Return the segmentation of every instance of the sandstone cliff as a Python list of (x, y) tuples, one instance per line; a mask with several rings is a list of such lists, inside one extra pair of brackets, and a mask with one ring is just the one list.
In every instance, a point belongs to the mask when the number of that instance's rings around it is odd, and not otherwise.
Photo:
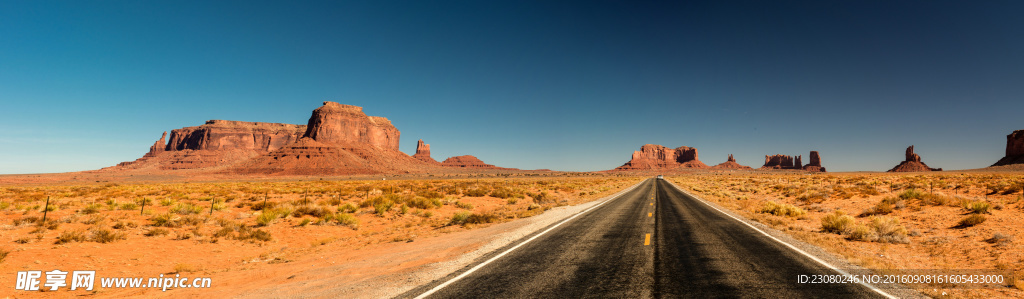
[(802, 170), (814, 172), (826, 172), (825, 167), (821, 166), (821, 161), (819, 153), (816, 151), (810, 151), (810, 163), (806, 165), (802, 165), (802, 156), (793, 156), (777, 154), (775, 155), (766, 155), (764, 165), (760, 169), (764, 170), (779, 169), (787, 169)]
[(1024, 130), (1016, 130), (1007, 136), (1007, 140), (1005, 152), (1005, 156), (991, 166), (999, 166), (1017, 164), (1024, 164)]
[(921, 161), (921, 158), (918, 154), (914, 153), (914, 146), (912, 145), (906, 149), (905, 154), (905, 160), (887, 172), (914, 172), (937, 171), (942, 171), (942, 168), (929, 168), (926, 164)]
[(819, 153), (816, 151), (810, 151), (810, 163), (804, 166), (803, 165), (803, 170), (807, 171), (816, 172), (826, 172), (826, 168), (821, 165), (821, 159)]
[(661, 169), (684, 168), (707, 168), (708, 166), (699, 160), (699, 156), (696, 148), (683, 146), (673, 149), (659, 145), (647, 144), (642, 146), (640, 150), (634, 152), (630, 161), (614, 170), (642, 170)]
[(230, 170), (230, 172), (246, 174), (334, 175), (424, 172), (437, 167), (398, 151), (400, 133), (386, 118), (369, 116), (363, 113), (361, 107), (346, 105), (328, 101), (313, 111), (306, 127), (305, 133), (299, 141), (276, 150), (259, 156)]
[(165, 143), (166, 131), (142, 158), (133, 161), (119, 163), (118, 167), (129, 169), (146, 168), (154, 168), (166, 170), (206, 168), (232, 165), (261, 154), (278, 149), (288, 144), (294, 143), (305, 132), (306, 126), (289, 124), (233, 121), (221, 120), (210, 120), (203, 125), (172, 130), (169, 142)]

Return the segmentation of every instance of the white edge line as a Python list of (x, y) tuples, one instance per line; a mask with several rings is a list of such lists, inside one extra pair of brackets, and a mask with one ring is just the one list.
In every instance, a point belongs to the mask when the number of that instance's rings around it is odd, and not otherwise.
[[(702, 199), (680, 188), (670, 181), (666, 179), (665, 181), (681, 192), (696, 199), (704, 204), (729, 217), (749, 227), (775, 241), (782, 244), (799, 253), (845, 276), (849, 276), (850, 274), (842, 270), (837, 268), (813, 255), (810, 254), (792, 245), (773, 236), (743, 220), (737, 218), (721, 210)], [(885, 297), (896, 299), (897, 297), (886, 292), (872, 285), (866, 283), (862, 281), (858, 281), (858, 283)]]
[(515, 250), (524, 245), (553, 230), (559, 226), (604, 204), (620, 197), (621, 195), (634, 189), (638, 186), (649, 180), (648, 178), (638, 183), (611, 196), (607, 199), (589, 208), (561, 221), (553, 226), (513, 247), (486, 261), (455, 277), (414, 298), (417, 299), (425, 298), (453, 283), (469, 275), (477, 270)]

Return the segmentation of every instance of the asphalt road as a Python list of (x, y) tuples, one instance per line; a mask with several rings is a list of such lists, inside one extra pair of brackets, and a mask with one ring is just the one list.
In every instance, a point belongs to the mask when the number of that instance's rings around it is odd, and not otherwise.
[[(810, 285), (797, 283), (797, 275), (837, 274), (823, 266), (675, 189), (663, 180), (649, 179), (636, 188), (544, 234), (486, 265), (430, 294), (429, 298), (554, 298), (609, 297), (621, 298), (682, 297), (702, 298), (717, 297), (776, 298), (876, 298), (881, 295), (859, 285)], [(486, 257), (475, 264), (445, 278), (406, 293), (403, 297), (415, 297), (444, 283), (484, 261)]]

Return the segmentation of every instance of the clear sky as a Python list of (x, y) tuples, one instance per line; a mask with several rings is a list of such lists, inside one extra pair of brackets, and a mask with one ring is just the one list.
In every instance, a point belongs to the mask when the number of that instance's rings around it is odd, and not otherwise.
[(955, 169), (987, 167), (1004, 155), (1005, 135), (1024, 126), (1024, 1), (751, 1), (747, 2), (531, 1), (40, 1), (0, 0), (0, 173), (62, 172), (95, 169), (139, 158), (163, 132), (216, 119), (306, 124), (311, 111), (327, 100), (364, 107), (367, 114), (386, 117), (402, 132), (401, 150), (413, 154), (417, 138), (431, 144), (435, 160), (470, 153), (491, 164), (516, 168), (591, 171), (619, 167), (644, 143), (697, 147), (703, 162), (714, 166), (733, 153), (741, 164), (759, 167), (765, 154), (804, 154), (817, 149), (829, 171), (885, 171), (903, 160), (904, 148), (913, 144), (928, 166)]

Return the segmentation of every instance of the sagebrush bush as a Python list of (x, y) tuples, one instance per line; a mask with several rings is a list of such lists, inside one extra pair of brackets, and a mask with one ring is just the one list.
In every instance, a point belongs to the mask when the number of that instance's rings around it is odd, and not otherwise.
[(122, 233), (117, 232), (104, 229), (97, 229), (93, 230), (89, 239), (91, 241), (101, 243), (109, 243), (118, 240), (126, 239), (126, 236)]
[(989, 202), (977, 201), (975, 202), (971, 202), (964, 204), (964, 208), (970, 211), (970, 213), (977, 214), (985, 214), (989, 213), (990, 206)]
[(791, 205), (782, 203), (784, 204), (777, 203), (773, 201), (769, 201), (764, 203), (766, 204), (757, 212), (763, 213), (767, 213), (778, 216), (797, 217), (805, 215), (806, 211), (798, 207)]
[(909, 243), (909, 239), (907, 237), (907, 231), (901, 224), (898, 218), (879, 216), (881, 217), (872, 217), (870, 227), (874, 230), (877, 236), (877, 241), (883, 243), (898, 243), (902, 244)]
[(987, 220), (986, 217), (980, 214), (972, 214), (962, 219), (957, 224), (956, 228), (965, 228), (975, 226), (984, 222)]
[(70, 231), (65, 231), (58, 235), (57, 240), (54, 244), (61, 244), (73, 242), (82, 242), (86, 240), (84, 232), (77, 230), (68, 230)]
[(342, 225), (347, 226), (353, 229), (358, 229), (359, 221), (357, 217), (351, 214), (347, 213), (338, 213), (336, 217), (337, 222)]
[(467, 211), (459, 211), (453, 215), (450, 221), (450, 224), (455, 225), (460, 225), (465, 224), (467, 220), (467, 219), (473, 214)]
[(851, 229), (855, 219), (851, 216), (847, 215), (840, 211), (835, 211), (834, 213), (824, 216), (821, 221), (822, 230), (826, 232), (839, 234), (843, 234), (847, 232)]

